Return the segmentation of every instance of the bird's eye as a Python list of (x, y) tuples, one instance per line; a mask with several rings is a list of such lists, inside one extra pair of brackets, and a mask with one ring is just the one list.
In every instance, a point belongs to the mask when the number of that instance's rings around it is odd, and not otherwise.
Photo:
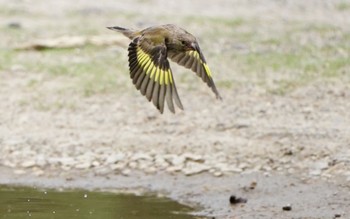
[(184, 41), (181, 41), (182, 45), (186, 45), (186, 41), (182, 40)]

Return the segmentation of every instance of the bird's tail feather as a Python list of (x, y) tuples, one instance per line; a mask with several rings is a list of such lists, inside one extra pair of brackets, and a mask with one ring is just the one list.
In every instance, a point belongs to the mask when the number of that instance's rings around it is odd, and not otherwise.
[(133, 39), (137, 34), (138, 33), (132, 30), (116, 26), (112, 27), (107, 27), (108, 29), (113, 30), (119, 32), (123, 34), (127, 37), (131, 39)]

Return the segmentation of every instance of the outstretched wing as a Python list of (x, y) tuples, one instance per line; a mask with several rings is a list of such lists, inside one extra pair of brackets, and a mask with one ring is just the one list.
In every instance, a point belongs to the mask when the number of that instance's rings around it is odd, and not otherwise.
[(150, 40), (142, 36), (134, 39), (129, 46), (129, 62), (130, 76), (137, 89), (150, 101), (152, 100), (153, 103), (161, 113), (163, 113), (164, 105), (165, 100), (166, 100), (168, 107), (171, 112), (175, 113), (173, 100), (180, 109), (184, 109), (178, 95), (173, 76), (167, 57), (167, 49), (164, 43), (156, 44)]
[(212, 78), (212, 74), (200, 49), (197, 43), (196, 42), (195, 50), (191, 50), (183, 52), (172, 52), (168, 54), (170, 59), (178, 64), (190, 69), (198, 75), (212, 90), (215, 94), (217, 99), (222, 99), (218, 91)]

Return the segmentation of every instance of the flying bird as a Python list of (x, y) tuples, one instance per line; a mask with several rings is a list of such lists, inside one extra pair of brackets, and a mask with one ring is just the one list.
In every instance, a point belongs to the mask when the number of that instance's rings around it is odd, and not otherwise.
[(166, 101), (170, 111), (175, 114), (174, 101), (178, 108), (183, 110), (183, 106), (179, 97), (176, 87), (172, 71), (169, 64), (168, 57), (173, 61), (185, 67), (190, 69), (198, 75), (211, 89), (215, 94), (217, 99), (222, 99), (214, 83), (211, 72), (207, 64), (203, 54), (195, 37), (182, 28), (172, 24), (165, 24), (167, 25), (154, 26), (141, 30), (132, 30), (116, 26), (107, 28), (121, 33), (132, 40), (128, 48), (129, 66), (130, 76), (134, 85), (148, 100), (152, 102), (161, 113), (163, 113), (165, 102)]

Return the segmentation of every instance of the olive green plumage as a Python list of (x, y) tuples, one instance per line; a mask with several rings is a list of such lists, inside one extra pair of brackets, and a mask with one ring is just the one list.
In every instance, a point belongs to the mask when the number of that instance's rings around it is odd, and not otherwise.
[(222, 99), (216, 87), (212, 78), (212, 74), (201, 51), (197, 41), (195, 37), (183, 29), (171, 24), (165, 25), (150, 27), (140, 31), (136, 31), (119, 27), (108, 27), (108, 28), (122, 33), (132, 41), (129, 45), (129, 62), (130, 76), (136, 88), (150, 101), (154, 104), (161, 113), (163, 113), (165, 100), (170, 111), (175, 113), (174, 102), (179, 108), (184, 110), (176, 88), (172, 72), (169, 64), (168, 57), (173, 61), (185, 67), (190, 69), (198, 75), (212, 90), (215, 94), (217, 99)]

